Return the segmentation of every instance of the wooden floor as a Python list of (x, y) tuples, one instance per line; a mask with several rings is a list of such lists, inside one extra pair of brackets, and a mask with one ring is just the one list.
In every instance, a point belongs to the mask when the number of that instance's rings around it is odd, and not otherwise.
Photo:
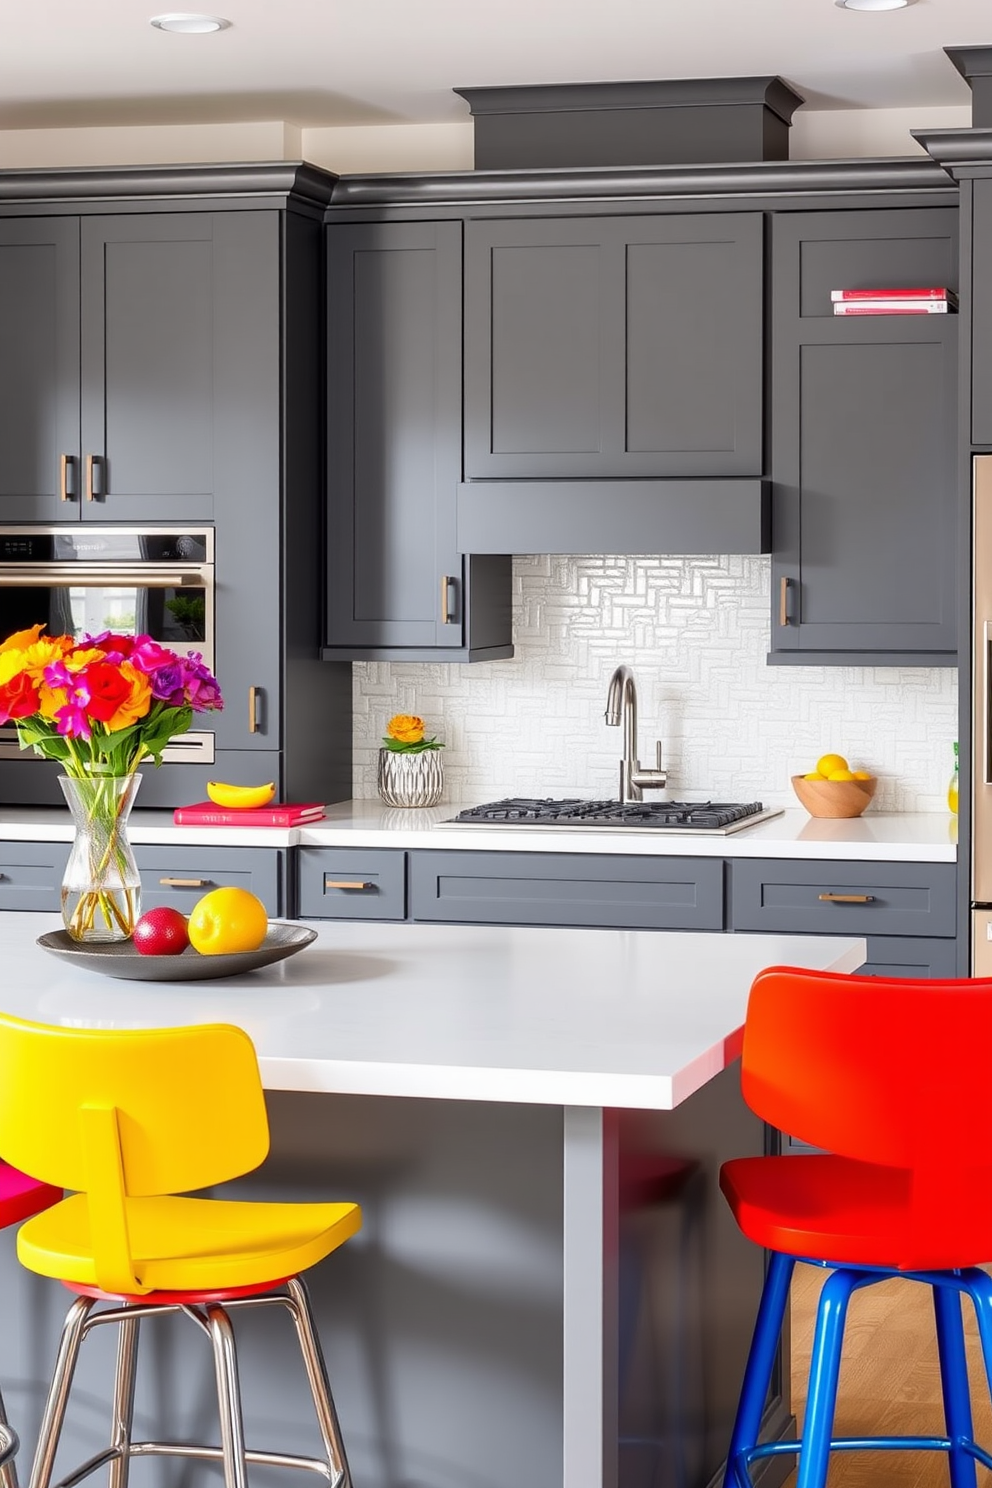
[[(836, 1435), (878, 1434), (941, 1434), (944, 1429), (930, 1289), (917, 1284), (897, 1280), (884, 1282), (852, 1296), (846, 1330), (835, 1427)], [(833, 1453), (829, 1478), (830, 1488), (947, 1488), (949, 1480), (944, 1453)], [(801, 1425), (814, 1318), (820, 1286), (828, 1273), (807, 1265), (798, 1265), (792, 1291), (793, 1406)], [(988, 1449), (992, 1440), (992, 1415), (975, 1330), (973, 1309), (966, 1298), (963, 1306), (977, 1441)], [(992, 1475), (979, 1468), (979, 1488), (992, 1486)]]

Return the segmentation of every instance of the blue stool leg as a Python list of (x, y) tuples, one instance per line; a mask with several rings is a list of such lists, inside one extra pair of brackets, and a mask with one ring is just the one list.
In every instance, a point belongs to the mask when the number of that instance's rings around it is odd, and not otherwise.
[(795, 1258), (772, 1251), (764, 1284), (745, 1372), (737, 1414), (728, 1452), (724, 1488), (735, 1488), (748, 1480), (738, 1475), (738, 1457), (757, 1443), (789, 1294), (789, 1289), (795, 1264)]
[(821, 1291), (811, 1358), (807, 1404), (795, 1488), (824, 1488), (828, 1468), (845, 1321), (851, 1292), (864, 1280), (863, 1274), (852, 1270), (838, 1270), (829, 1276)]
[(933, 1285), (933, 1296), (946, 1430), (952, 1444), (949, 1456), (949, 1464), (951, 1488), (977, 1488), (977, 1475), (974, 1459), (960, 1447), (960, 1442), (972, 1440), (973, 1429), (960, 1296), (958, 1289)]

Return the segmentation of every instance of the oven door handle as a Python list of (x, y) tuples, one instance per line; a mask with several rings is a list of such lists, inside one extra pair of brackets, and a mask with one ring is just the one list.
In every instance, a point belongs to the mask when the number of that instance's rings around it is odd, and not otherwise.
[(0, 565), (0, 587), (51, 587), (55, 585), (117, 584), (144, 588), (209, 587), (208, 569), (188, 566), (144, 565), (133, 566), (54, 562), (41, 564), (21, 565), (14, 564)]

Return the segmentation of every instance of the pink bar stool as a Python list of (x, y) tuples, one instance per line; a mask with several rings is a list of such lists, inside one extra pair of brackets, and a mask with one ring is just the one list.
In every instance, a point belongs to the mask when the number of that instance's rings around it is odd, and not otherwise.
[[(6, 1163), (0, 1160), (0, 1227), (4, 1228), (21, 1222), (61, 1201), (63, 1190), (34, 1179)], [(18, 1448), (18, 1438), (8, 1423), (3, 1401), (0, 1395), (0, 1488), (18, 1488), (14, 1458)]]

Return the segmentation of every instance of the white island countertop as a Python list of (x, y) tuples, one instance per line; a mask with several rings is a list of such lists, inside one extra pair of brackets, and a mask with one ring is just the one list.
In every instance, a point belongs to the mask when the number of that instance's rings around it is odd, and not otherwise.
[(409, 924), (314, 923), (319, 939), (293, 958), (247, 975), (199, 982), (143, 982), (106, 977), (55, 957), (35, 944), (38, 934), (62, 927), (52, 914), (0, 913), (0, 954), (4, 967), (3, 1011), (42, 1023), (119, 1028), (230, 1022), (245, 1028), (255, 1043), (267, 1089), (623, 1108), (671, 1109), (738, 1057), (748, 991), (755, 974), (769, 964), (787, 964), (849, 972), (865, 961), (865, 942), (859, 938)]
[[(682, 831), (551, 828), (508, 826), (455, 827), (445, 824), (470, 802), (446, 803), (433, 808), (410, 810), (384, 807), (378, 800), (355, 800), (328, 805), (326, 818), (301, 828), (175, 827), (170, 811), (134, 811), (129, 821), (129, 836), (134, 844), (264, 847), (305, 846), (616, 854), (923, 862), (955, 862), (957, 857), (957, 819), (946, 813), (882, 813), (869, 810), (863, 817), (849, 820), (813, 819), (802, 808), (790, 808), (778, 817), (729, 835), (699, 836)], [(68, 812), (62, 808), (0, 807), (0, 841), (71, 841), (73, 828)]]

